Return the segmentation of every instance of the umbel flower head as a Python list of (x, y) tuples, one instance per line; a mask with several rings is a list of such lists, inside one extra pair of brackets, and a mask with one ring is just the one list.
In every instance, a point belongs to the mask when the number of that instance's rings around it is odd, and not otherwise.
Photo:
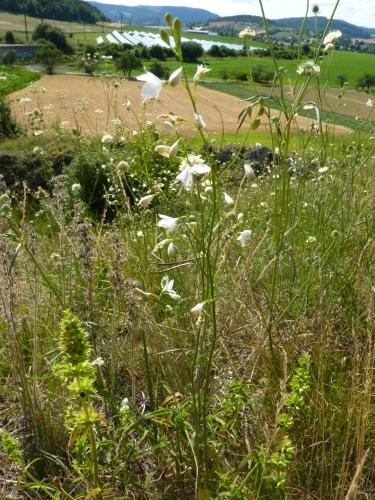
[(334, 31), (332, 31), (327, 34), (323, 41), (324, 46), (325, 45), (336, 42), (342, 35), (342, 32), (338, 30)]
[(240, 30), (239, 37), (242, 38), (247, 39), (251, 39), (255, 37), (256, 36), (256, 32), (250, 29), (250, 27), (246, 27), (246, 28), (241, 31)]
[(317, 65), (312, 61), (308, 61), (303, 63), (300, 63), (297, 69), (297, 74), (300, 75), (310, 76), (311, 77), (316, 76), (320, 74), (320, 67)]

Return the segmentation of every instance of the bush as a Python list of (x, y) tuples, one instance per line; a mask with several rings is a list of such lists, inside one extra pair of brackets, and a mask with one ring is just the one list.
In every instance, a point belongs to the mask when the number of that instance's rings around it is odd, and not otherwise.
[(339, 83), (340, 87), (343, 87), (344, 83), (347, 82), (347, 78), (346, 75), (340, 74), (338, 76), (337, 74), (336, 81)]
[(16, 42), (14, 35), (12, 31), (7, 31), (5, 35), (5, 43), (8, 44), (15, 44)]
[(234, 71), (231, 73), (231, 77), (237, 81), (247, 81), (248, 79), (248, 77), (246, 73), (242, 72), (237, 70), (238, 71)]
[(125, 76), (127, 73), (129, 80), (132, 72), (136, 70), (142, 70), (143, 66), (142, 65), (142, 60), (138, 57), (131, 51), (126, 51), (115, 61), (115, 65), (118, 70), (123, 71)]
[(165, 61), (166, 59), (163, 49), (160, 45), (154, 45), (150, 47), (149, 51), (149, 55), (153, 58), (157, 59), (160, 61)]
[(84, 52), (86, 58), (88, 53), (89, 54), (92, 59), (95, 53), (96, 55), (98, 52), (98, 47), (93, 44), (89, 44), (91, 43), (85, 45)]
[(273, 80), (274, 78), (274, 73), (273, 71), (265, 70), (265, 68), (261, 65), (254, 65), (251, 72), (252, 76), (254, 82), (259, 83), (267, 83)]
[(43, 39), (53, 44), (59, 50), (68, 55), (73, 54), (74, 50), (72, 46), (67, 42), (66, 36), (63, 31), (59, 28), (51, 25), (47, 23), (39, 23), (35, 28), (32, 35), (32, 39), (35, 41)]
[(37, 52), (37, 60), (41, 62), (45, 69), (48, 74), (53, 74), (54, 70), (56, 66), (63, 56), (63, 52), (55, 47), (53, 44), (46, 44), (42, 49)]
[(17, 56), (16, 51), (12, 49), (9, 49), (0, 54), (0, 59), (1, 63), (6, 65), (13, 66), (14, 62), (17, 60)]
[(149, 70), (152, 73), (156, 76), (161, 79), (168, 79), (170, 75), (170, 70), (167, 66), (163, 66), (159, 61), (155, 61), (150, 65)]
[(5, 138), (13, 138), (21, 134), (21, 128), (13, 117), (8, 99), (4, 97), (0, 97), (0, 138), (4, 139)]
[(188, 41), (190, 42), (182, 42), (181, 45), (182, 54), (184, 62), (196, 62), (198, 58), (203, 56), (204, 52), (203, 48), (199, 43), (192, 41)]

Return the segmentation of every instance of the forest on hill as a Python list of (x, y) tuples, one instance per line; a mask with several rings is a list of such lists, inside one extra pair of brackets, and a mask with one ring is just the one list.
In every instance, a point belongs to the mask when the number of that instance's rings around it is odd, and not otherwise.
[(26, 14), (31, 17), (37, 17), (69, 22), (84, 22), (90, 24), (94, 24), (99, 21), (109, 21), (109, 19), (97, 8), (82, 0), (61, 0), (57, 1), (47, 0), (0, 0), (0, 10), (7, 11), (13, 13)]

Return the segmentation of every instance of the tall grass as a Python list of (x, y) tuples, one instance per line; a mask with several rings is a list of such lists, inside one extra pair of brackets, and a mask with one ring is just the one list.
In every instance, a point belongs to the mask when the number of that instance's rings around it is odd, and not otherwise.
[[(248, 128), (240, 127), (244, 147), (256, 131), (262, 114), (267, 116), (270, 127), (271, 161), (258, 164), (243, 161), (240, 150), (223, 165), (209, 142), (197, 103), (198, 83), (208, 68), (198, 67), (194, 81), (189, 85), (181, 53), (179, 21), (166, 16), (181, 67), (166, 84), (144, 74), (143, 97), (156, 97), (165, 85), (184, 85), (192, 103), (189, 116), (178, 117), (165, 110), (166, 128), (174, 138), (160, 137), (147, 119), (148, 100), (137, 112), (140, 130), (133, 138), (119, 119), (116, 134), (90, 138), (66, 129), (53, 132), (56, 143), (60, 133), (77, 155), (61, 176), (51, 178), (49, 191), (9, 193), (3, 184), (0, 202), (2, 269), (0, 294), (2, 307), (0, 365), (2, 398), (13, 396), (12, 404), (1, 405), (4, 496), (17, 491), (36, 498), (121, 498), (340, 499), (374, 495), (373, 458), (369, 452), (374, 438), (372, 403), (374, 358), (373, 317), (374, 231), (372, 186), (375, 149), (372, 137), (357, 126), (348, 138), (336, 139), (334, 125), (321, 124), (324, 82), (315, 60), (312, 74), (305, 71), (291, 101), (282, 95), (256, 95), (245, 103), (240, 119), (250, 116)], [(312, 129), (292, 133), (293, 117), (306, 105), (305, 94), (311, 84), (317, 88), (317, 101), (309, 102), (315, 117)], [(196, 127), (201, 146), (192, 152), (178, 126), (186, 121)], [(34, 152), (48, 166), (48, 152), (42, 144)], [(285, 75), (274, 58), (275, 70), (281, 83)], [(110, 92), (107, 107), (119, 104)], [(277, 100), (279, 109), (271, 111), (270, 100)]]

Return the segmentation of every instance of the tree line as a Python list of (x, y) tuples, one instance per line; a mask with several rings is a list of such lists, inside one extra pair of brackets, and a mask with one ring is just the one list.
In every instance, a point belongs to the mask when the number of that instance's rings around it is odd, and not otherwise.
[(95, 7), (91, 6), (89, 3), (82, 0), (61, 0), (57, 1), (45, 0), (0, 0), (0, 10), (8, 11), (13, 13), (26, 14), (31, 17), (39, 17), (43, 20), (45, 18), (68, 22), (84, 22), (88, 24), (94, 24), (99, 21), (109, 21), (109, 19)]

